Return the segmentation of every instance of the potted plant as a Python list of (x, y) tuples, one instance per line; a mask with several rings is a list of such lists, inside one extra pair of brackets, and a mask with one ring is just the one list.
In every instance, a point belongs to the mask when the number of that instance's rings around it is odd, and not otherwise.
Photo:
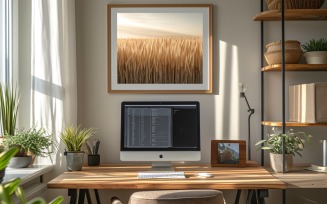
[(19, 101), (19, 95), (17, 89), (12, 86), (0, 84), (0, 98), (1, 118), (1, 125), (2, 135), (0, 136), (7, 135), (14, 135), (15, 131), (17, 116), (18, 107)]
[(308, 64), (327, 64), (327, 40), (323, 38), (317, 40), (313, 39), (306, 43), (302, 45), (302, 47), (305, 53), (304, 54), (306, 60)]
[[(302, 158), (301, 152), (304, 148), (304, 141), (310, 142), (311, 136), (306, 133), (302, 132), (295, 132), (291, 129), (285, 134), (279, 132), (273, 128), (274, 133), (268, 135), (268, 139), (259, 141), (254, 145), (259, 146), (258, 150), (261, 149), (266, 150), (270, 152), (270, 161), (272, 169), (276, 172), (283, 172), (283, 161), (282, 163), (283, 155), (282, 142), (285, 138), (285, 154), (286, 162), (285, 171), (288, 172), (290, 171), (293, 165), (293, 156), (298, 155)], [(301, 134), (303, 137), (302, 139)]]
[(21, 129), (16, 131), (15, 135), (6, 135), (3, 142), (4, 146), (8, 148), (14, 146), (18, 146), (20, 150), (13, 158), (9, 164), (9, 167), (16, 168), (21, 168), (26, 167), (33, 163), (36, 155), (37, 156), (45, 157), (51, 155), (48, 149), (52, 144), (52, 135), (47, 134), (43, 128), (36, 128), (35, 126), (27, 130)]
[(86, 142), (95, 132), (93, 128), (85, 129), (81, 129), (80, 125), (79, 127), (73, 126), (68, 126), (60, 133), (60, 137), (61, 141), (65, 144), (66, 148), (65, 153), (68, 171), (78, 171), (82, 170), (84, 155), (84, 151), (82, 151), (83, 144), (87, 143)]
[[(27, 201), (24, 193), (22, 189), (19, 185), (20, 181), (21, 182), (21, 178), (16, 178), (11, 180), (0, 185), (0, 199), (1, 203), (13, 204), (13, 200), (12, 198), (14, 194), (19, 199), (20, 203), (25, 204), (29, 203), (30, 204), (44, 204), (47, 202), (42, 198), (37, 197), (27, 203)], [(0, 154), (0, 171), (4, 170), (12, 158), (19, 150), (19, 148), (15, 147), (13, 147), (5, 151)], [(64, 197), (60, 196), (51, 201), (50, 204), (58, 204), (62, 203)], [(3, 181), (1, 180), (0, 184)]]

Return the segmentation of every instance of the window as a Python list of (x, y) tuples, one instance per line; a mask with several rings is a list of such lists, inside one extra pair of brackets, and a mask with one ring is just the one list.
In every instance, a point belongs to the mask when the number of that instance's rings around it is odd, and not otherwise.
[(12, 1), (10, 0), (2, 0), (0, 3), (0, 82), (4, 83), (5, 82), (9, 83), (11, 82), (12, 64)]

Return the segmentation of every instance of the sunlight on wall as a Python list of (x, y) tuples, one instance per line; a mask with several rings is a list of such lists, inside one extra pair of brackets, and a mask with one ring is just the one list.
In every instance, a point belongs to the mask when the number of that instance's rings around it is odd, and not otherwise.
[(229, 46), (226, 42), (220, 41), (219, 54), (220, 52), (219, 61), (219, 74), (220, 72), (219, 80), (219, 95), (215, 95), (216, 111), (216, 122), (215, 127), (216, 139), (240, 139), (239, 108), (240, 104), (239, 77), (239, 73), (238, 50), (236, 45)]

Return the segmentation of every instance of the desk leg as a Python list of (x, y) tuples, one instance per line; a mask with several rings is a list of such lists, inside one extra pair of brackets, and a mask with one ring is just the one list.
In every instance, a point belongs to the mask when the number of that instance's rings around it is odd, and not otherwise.
[(87, 203), (90, 204), (92, 204), (92, 202), (89, 190), (87, 188), (85, 191), (87, 199)]
[(239, 188), (237, 191), (235, 202), (235, 204), (239, 204), (240, 194), (241, 196), (241, 191)]
[(264, 198), (269, 196), (269, 192), (268, 189), (258, 189), (256, 190), (257, 198), (257, 203), (260, 204), (265, 204), (265, 202)]
[(84, 200), (86, 193), (87, 190), (85, 189), (80, 189), (79, 192), (78, 204), (84, 204)]
[(265, 204), (265, 202), (264, 198), (267, 197), (268, 197), (268, 189), (259, 189), (255, 190), (251, 189), (249, 190), (248, 191), (248, 195), (246, 203), (249, 204)]
[(94, 189), (95, 196), (96, 198), (97, 204), (101, 204), (100, 197), (99, 196), (98, 189)]
[(70, 204), (76, 204), (77, 196), (77, 189), (68, 189), (68, 196), (70, 196)]
[(253, 193), (254, 195), (253, 191), (255, 190), (249, 189), (248, 192), (246, 203), (247, 204), (253, 204), (253, 198), (254, 196)]

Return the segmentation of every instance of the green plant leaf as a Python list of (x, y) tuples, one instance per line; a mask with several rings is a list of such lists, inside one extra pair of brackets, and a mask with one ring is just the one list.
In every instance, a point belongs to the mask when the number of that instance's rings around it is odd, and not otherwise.
[(0, 198), (1, 204), (11, 204), (12, 202), (11, 196), (10, 195), (7, 191), (9, 190), (7, 189), (5, 189), (3, 185), (0, 185)]
[(21, 181), (21, 179), (20, 178), (17, 178), (13, 179), (9, 181), (2, 184), (6, 190), (9, 195), (15, 194), (14, 193), (19, 185), (19, 184)]
[(0, 170), (4, 169), (8, 164), (11, 158), (17, 153), (19, 149), (17, 147), (13, 147), (1, 153), (0, 154)]
[(16, 88), (13, 87), (6, 84), (4, 85), (0, 84), (0, 97), (1, 117), (1, 123), (2, 133), (5, 135), (14, 135), (15, 131), (17, 115), (18, 110), (19, 98), (19, 94)]
[(300, 156), (301, 157), (300, 151), (302, 151), (304, 147), (305, 142), (310, 141), (308, 140), (312, 137), (307, 134), (308, 133), (300, 132), (293, 132), (293, 130), (292, 129), (287, 132), (287, 134), (278, 133), (274, 128), (274, 132), (273, 134), (269, 134), (267, 140), (263, 140), (259, 141), (256, 145), (264, 145), (258, 149), (267, 150), (272, 153), (278, 154), (282, 154), (283, 152), (283, 139), (285, 143), (285, 153), (294, 155), (295, 156), (296, 154)]
[(22, 188), (21, 188), (19, 185), (15, 191), (15, 193), (18, 199), (20, 200), (21, 204), (26, 204), (26, 200), (25, 195)]
[(301, 45), (303, 49), (305, 52), (320, 51), (327, 51), (327, 40), (323, 38), (317, 40), (313, 39), (312, 39), (302, 45)]
[(35, 198), (27, 202), (27, 204), (46, 204), (46, 201), (42, 198), (38, 197), (36, 198)]
[(76, 126), (67, 126), (60, 134), (60, 138), (61, 140), (65, 145), (68, 151), (81, 151), (83, 144), (95, 133), (94, 128), (85, 129), (81, 129), (81, 127), (80, 126), (74, 127)]
[(51, 204), (61, 204), (63, 202), (64, 198), (61, 196), (60, 196), (56, 198), (50, 202), (48, 203)]
[(266, 142), (266, 140), (262, 140), (258, 142), (254, 145), (257, 146)]

